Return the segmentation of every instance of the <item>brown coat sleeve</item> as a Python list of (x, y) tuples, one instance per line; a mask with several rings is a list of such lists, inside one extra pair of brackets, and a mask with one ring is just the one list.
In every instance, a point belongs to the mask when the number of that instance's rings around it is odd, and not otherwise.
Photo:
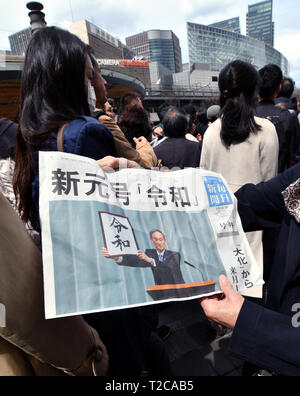
[(145, 142), (138, 143), (136, 149), (140, 155), (142, 159), (143, 162), (147, 168), (154, 168), (159, 166), (159, 163), (155, 153), (153, 149), (149, 143), (145, 141)]

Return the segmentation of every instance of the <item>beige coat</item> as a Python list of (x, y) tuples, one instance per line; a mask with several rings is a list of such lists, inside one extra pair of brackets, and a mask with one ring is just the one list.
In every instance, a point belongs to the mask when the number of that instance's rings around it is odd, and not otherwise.
[[(219, 119), (208, 128), (204, 137), (200, 166), (206, 169), (220, 174), (224, 177), (234, 193), (241, 187), (249, 183), (256, 184), (270, 180), (277, 175), (278, 167), (279, 143), (275, 127), (271, 122), (265, 119), (256, 118), (256, 121), (263, 129), (256, 134), (251, 134), (248, 140), (240, 144), (232, 145), (229, 149), (224, 145), (221, 139), (221, 119)], [(253, 252), (259, 266), (263, 273), (263, 257), (262, 236), (262, 232), (246, 234)], [(250, 296), (262, 297), (262, 288), (250, 293)]]

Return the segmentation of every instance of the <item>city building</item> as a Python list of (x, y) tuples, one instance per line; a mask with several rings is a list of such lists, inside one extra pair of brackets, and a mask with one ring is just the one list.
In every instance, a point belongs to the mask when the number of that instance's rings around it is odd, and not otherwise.
[(108, 84), (108, 96), (117, 99), (127, 92), (132, 91), (136, 92), (142, 96), (145, 96), (145, 90), (151, 87), (149, 61), (130, 60), (120, 59), (106, 59), (98, 58), (98, 63), (101, 69), (101, 72)]
[(136, 55), (134, 51), (123, 43), (117, 38), (105, 31), (101, 28), (86, 20), (81, 20), (74, 23), (70, 26), (70, 31), (91, 47), (100, 65), (102, 73), (108, 84), (108, 93), (111, 98), (120, 98), (125, 92), (134, 91), (143, 96), (145, 94), (145, 90), (151, 87), (150, 78), (149, 63), (144, 61), (135, 60)]
[(168, 69), (173, 73), (182, 72), (182, 57), (179, 39), (171, 30), (151, 30), (149, 31), (134, 35), (126, 38), (126, 45), (130, 48), (135, 51), (138, 57), (143, 58), (151, 62), (158, 62)]
[(218, 28), (209, 26), (187, 22), (188, 37), (189, 57), (191, 66), (198, 63), (207, 64), (211, 71), (220, 72), (225, 65), (234, 60), (237, 59), (253, 64), (258, 70), (267, 64), (272, 63), (278, 65), (282, 70), (285, 75), (289, 75), (289, 68), (288, 61), (279, 51), (275, 50), (272, 46), (251, 37), (245, 36)]
[(219, 73), (214, 71), (210, 70), (209, 65), (207, 64), (194, 63), (191, 70), (186, 70), (181, 73), (173, 74), (173, 89), (185, 88), (191, 90), (197, 91), (199, 92), (204, 89), (206, 90), (210, 90), (213, 92), (218, 93), (218, 81)]
[(90, 46), (93, 50), (97, 58), (119, 59), (123, 59), (123, 49), (121, 41), (99, 27), (93, 24), (88, 21), (83, 19), (79, 21), (72, 23), (70, 27), (70, 32), (79, 37), (82, 41)]
[(27, 27), (29, 28), (24, 29), (9, 36), (9, 40), (12, 54), (17, 55), (21, 55), (19, 56), (25, 55), (29, 42), (32, 36), (32, 31), (31, 27)]
[(274, 33), (275, 27), (273, 20), (273, 0), (269, 0), (261, 2), (251, 5), (249, 5), (247, 17), (247, 36), (254, 38), (263, 42), (271, 46), (274, 46)]
[(213, 24), (212, 24), (208, 26), (215, 27), (226, 30), (236, 33), (241, 34), (240, 19), (239, 17), (235, 17), (235, 18), (228, 19), (223, 21), (217, 22)]
[(173, 83), (173, 75), (171, 71), (160, 63), (158, 62), (152, 62), (149, 64), (150, 68), (150, 73), (151, 87), (153, 90), (168, 89), (172, 89)]

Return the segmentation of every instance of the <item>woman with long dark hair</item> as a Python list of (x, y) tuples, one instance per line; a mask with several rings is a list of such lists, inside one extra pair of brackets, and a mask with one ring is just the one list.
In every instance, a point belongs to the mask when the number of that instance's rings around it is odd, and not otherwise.
[[(35, 229), (40, 230), (38, 207), (39, 180), (38, 175), (38, 151), (57, 151), (57, 132), (64, 124), (69, 123), (65, 131), (64, 146), (64, 151), (100, 160), (107, 156), (116, 156), (112, 135), (106, 128), (90, 117), (90, 106), (93, 90), (93, 70), (86, 46), (80, 39), (66, 31), (53, 27), (41, 30), (33, 36), (27, 51), (22, 78), (20, 118), (20, 128), (17, 136), (16, 163), (14, 182), (15, 192), (19, 199), (19, 210), (24, 221), (30, 220)], [(105, 89), (105, 84), (103, 79), (103, 89)]]
[[(242, 61), (234, 61), (226, 66), (221, 72), (219, 78), (221, 113), (220, 118), (211, 125), (206, 132), (204, 139), (200, 166), (206, 169), (223, 175), (234, 193), (244, 185), (250, 183), (257, 184), (271, 179), (277, 174), (279, 149), (278, 137), (274, 125), (269, 121), (255, 116), (255, 106), (257, 101), (260, 78), (258, 73), (253, 66)], [(261, 233), (248, 234), (248, 239), (258, 263), (263, 271), (263, 260), (262, 237)], [(262, 297), (262, 290), (256, 290), (251, 296)]]
[[(39, 198), (38, 151), (58, 151), (57, 137), (59, 129), (68, 123), (64, 133), (63, 148), (65, 152), (84, 156), (96, 160), (106, 161), (112, 157), (117, 157), (113, 137), (109, 130), (95, 119), (90, 117), (90, 110), (94, 110), (96, 96), (92, 85), (97, 83), (97, 90), (102, 89), (104, 94), (106, 82), (98, 71), (93, 68), (88, 48), (80, 39), (68, 32), (54, 27), (42, 29), (34, 35), (29, 45), (26, 56), (22, 80), (22, 90), (20, 120), (20, 128), (17, 140), (16, 161), (14, 184), (16, 194), (19, 199), (19, 210), (24, 221), (29, 219), (36, 230), (40, 231), (39, 212)], [(132, 310), (89, 315), (85, 318), (101, 335), (110, 356), (110, 375), (139, 375), (147, 369), (144, 357), (149, 347), (151, 332), (148, 327), (141, 319), (138, 311)]]

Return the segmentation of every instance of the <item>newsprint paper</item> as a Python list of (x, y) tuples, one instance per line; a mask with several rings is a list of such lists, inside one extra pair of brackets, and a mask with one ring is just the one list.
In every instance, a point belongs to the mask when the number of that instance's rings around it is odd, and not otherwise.
[(41, 152), (39, 161), (40, 183), (40, 214), (42, 230), (42, 243), (44, 274), (45, 310), (47, 319), (123, 309), (171, 301), (188, 300), (220, 293), (218, 279), (221, 274), (227, 275), (237, 291), (241, 292), (263, 284), (263, 280), (245, 236), (237, 210), (237, 202), (226, 182), (220, 175), (200, 169), (188, 169), (180, 171), (168, 172), (140, 169), (124, 169), (117, 172), (104, 172), (94, 160), (65, 153), (51, 152)]

